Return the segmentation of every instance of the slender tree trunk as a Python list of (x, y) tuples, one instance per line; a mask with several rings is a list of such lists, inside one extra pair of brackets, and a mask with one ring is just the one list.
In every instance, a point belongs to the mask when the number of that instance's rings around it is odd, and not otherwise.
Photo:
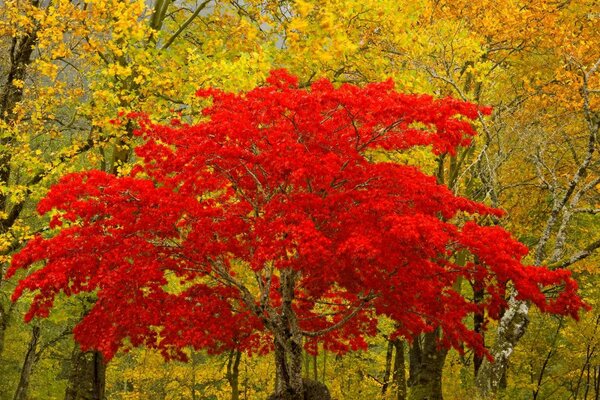
[(309, 378), (310, 372), (310, 355), (306, 352), (305, 351), (304, 358), (304, 378), (307, 379)]
[(400, 339), (395, 339), (393, 343), (395, 350), (395, 354), (393, 372), (393, 381), (397, 391), (397, 400), (406, 400), (407, 389), (406, 380), (405, 364), (404, 349), (404, 342)]
[[(13, 123), (15, 119), (15, 106), (23, 100), (23, 86), (19, 82), (23, 82), (26, 77), (27, 67), (31, 64), (34, 46), (37, 41), (37, 26), (30, 32), (24, 32), (18, 37), (13, 37), (7, 57), (9, 64), (5, 82), (0, 88), (0, 120), (9, 124)], [(0, 183), (8, 185), (11, 174), (11, 162), (13, 153), (9, 148), (14, 139), (11, 135), (0, 139), (0, 145), (4, 148), (0, 153)], [(0, 211), (4, 212), (6, 216), (0, 219), (0, 234), (6, 233), (13, 225), (22, 210), (22, 204), (13, 206), (12, 209), (8, 209), (8, 193), (0, 193)], [(0, 304), (0, 354), (3, 354), (5, 334), (8, 324), (8, 318), (12, 307), (7, 309)], [(3, 278), (3, 270), (0, 268), (0, 284)], [(36, 7), (40, 4), (37, 0), (31, 3)], [(5, 248), (4, 252), (11, 251)]]
[(244, 375), (244, 400), (248, 400), (248, 382), (249, 380), (248, 375), (249, 377), (248, 370), (248, 362), (246, 361), (244, 365), (245, 374)]
[[(557, 268), (563, 268), (589, 256), (598, 249), (599, 242), (593, 242), (579, 252), (573, 254), (565, 261), (559, 262), (558, 258), (563, 256), (566, 239), (573, 208), (577, 206), (581, 196), (592, 189), (583, 183), (597, 151), (598, 135), (600, 131), (600, 117), (590, 107), (589, 99), (590, 91), (588, 84), (592, 70), (582, 74), (583, 85), (579, 88), (583, 101), (583, 112), (588, 129), (587, 149), (566, 185), (553, 195), (553, 205), (542, 233), (537, 244), (534, 255), (534, 265), (539, 266), (547, 259), (547, 254), (551, 254), (550, 261)], [(513, 292), (509, 300), (509, 307), (501, 319), (496, 333), (495, 344), (491, 352), (494, 359), (493, 363), (484, 359), (476, 379), (479, 397), (484, 399), (493, 397), (502, 386), (505, 379), (510, 357), (515, 347), (527, 329), (529, 303), (517, 300), (517, 293)], [(552, 242), (552, 235), (555, 239), (552, 251), (547, 252), (546, 246)]]
[(0, 357), (3, 353), (4, 347), (4, 345), (5, 332), (7, 328), (7, 323), (5, 322), (7, 319), (6, 314), (7, 314), (2, 304), (0, 304)]
[[(23, 82), (26, 77), (27, 67), (31, 64), (34, 46), (37, 41), (37, 34), (38, 28), (36, 27), (30, 32), (28, 32), (19, 37), (13, 37), (12, 40), (8, 58), (10, 62), (7, 75), (6, 80), (0, 91), (0, 119), (7, 123), (12, 123), (15, 119), (15, 106), (23, 100), (23, 86), (19, 82)], [(10, 149), (10, 145), (14, 141), (13, 137), (9, 136), (0, 139), (0, 143), (4, 148), (0, 153), (0, 182), (8, 184), (11, 174), (11, 162), (13, 153)], [(0, 220), (0, 233), (4, 233), (8, 231), (14, 223), (23, 207), (14, 206), (12, 211), (7, 209), (8, 203), (7, 192), (0, 194), (0, 211), (6, 212), (6, 217)], [(39, 1), (35, 0), (31, 4), (36, 7), (39, 5)]]
[(191, 368), (192, 372), (191, 377), (191, 400), (197, 400), (196, 391), (196, 377), (197, 357), (195, 353), (191, 353)]
[(322, 378), (321, 382), (324, 384), (325, 384), (326, 378), (326, 374), (327, 356), (327, 352), (324, 347), (323, 352), (323, 363), (322, 374)]
[(9, 318), (12, 307), (9, 307), (7, 310), (1, 303), (0, 306), (0, 357), (3, 353), (4, 347), (5, 333), (8, 327)]
[[(588, 343), (586, 347), (586, 358), (582, 367), (581, 368), (579, 376), (577, 382), (576, 386), (573, 392), (573, 398), (577, 400), (579, 393), (583, 377), (586, 367), (591, 361), (595, 351), (595, 347)], [(596, 322), (594, 330), (594, 335), (600, 323), (600, 316), (597, 316)]]
[(587, 375), (585, 389), (584, 396), (584, 400), (587, 400), (590, 387), (590, 366), (588, 363), (587, 370)]
[[(474, 331), (481, 335), (485, 346), (485, 338), (483, 328), (485, 317), (483, 312), (478, 312), (473, 315), (474, 323)], [(482, 303), (484, 299), (484, 291), (483, 286), (477, 283), (473, 290), (474, 302), (478, 304)], [(480, 367), (483, 361), (482, 355), (474, 353), (473, 356), (474, 376), (477, 376)]]
[(594, 366), (594, 400), (596, 400), (600, 399), (600, 366), (596, 366), (595, 368)]
[(393, 353), (394, 347), (393, 341), (388, 339), (385, 367), (383, 378), (383, 383), (381, 391), (382, 395), (385, 395), (387, 391), (389, 385), (391, 372), (392, 360)]
[(65, 400), (104, 400), (105, 396), (105, 364), (102, 356), (98, 351), (84, 352), (81, 351), (78, 344), (75, 344), (71, 359), (71, 372), (65, 394)]
[(442, 389), (442, 372), (447, 353), (447, 349), (438, 347), (438, 341), (440, 333), (439, 327), (434, 332), (422, 335), (422, 340), (415, 340), (409, 351), (410, 359), (409, 400), (443, 400)]
[(32, 335), (28, 347), (21, 371), (20, 378), (14, 397), (14, 400), (23, 400), (27, 399), (27, 393), (29, 386), (31, 374), (34, 367), (38, 359), (37, 349), (40, 333), (40, 328), (37, 326), (33, 326), (32, 331)]
[(239, 400), (239, 367), (241, 356), (241, 352), (238, 350), (232, 350), (229, 356), (228, 364), (227, 369), (227, 379), (230, 385), (231, 389), (231, 400)]

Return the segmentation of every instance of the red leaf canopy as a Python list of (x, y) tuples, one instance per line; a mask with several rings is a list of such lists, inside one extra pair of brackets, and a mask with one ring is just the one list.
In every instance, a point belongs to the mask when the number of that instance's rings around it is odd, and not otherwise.
[[(435, 154), (455, 153), (458, 146), (468, 146), (475, 133), (470, 121), (489, 111), (462, 101), (396, 93), (391, 81), (359, 87), (347, 84), (337, 88), (324, 79), (305, 89), (299, 89), (295, 78), (282, 71), (274, 71), (265, 86), (240, 95), (211, 89), (198, 91), (198, 96), (212, 98), (212, 106), (202, 110), (206, 121), (192, 126), (175, 121), (169, 126), (153, 124), (141, 117), (139, 134), (146, 140), (135, 152), (143, 162), (130, 176), (116, 177), (98, 170), (65, 176), (39, 205), (39, 213), (60, 210), (50, 224), (63, 226), (49, 238), (36, 237), (14, 258), (9, 274), (43, 260), (45, 265), (19, 283), (14, 300), (26, 290), (37, 292), (26, 318), (47, 315), (57, 293), (95, 292), (96, 303), (74, 332), (83, 349), (97, 348), (109, 358), (126, 343), (160, 348), (167, 357), (179, 357), (185, 345), (216, 352), (235, 347), (251, 352), (268, 350), (267, 339), (281, 313), (280, 271), (294, 271), (297, 275), (292, 305), (299, 325), (310, 340), (321, 340), (332, 352), (364, 347), (364, 335), (375, 334), (376, 316), (384, 314), (397, 322), (398, 334), (408, 337), (441, 326), (447, 345), (464, 343), (482, 351), (478, 336), (467, 327), (467, 315), (484, 310), (495, 319), (505, 304), (505, 287), (510, 280), (522, 298), (532, 301), (544, 311), (574, 315), (583, 306), (576, 294), (577, 285), (566, 272), (524, 266), (521, 260), (528, 250), (500, 227), (478, 226), (468, 215), (501, 215), (500, 211), (452, 194), (450, 190), (415, 167), (369, 160), (375, 150), (403, 151), (415, 146), (429, 146)], [(457, 289), (460, 279), (485, 288), (484, 303), (475, 304)], [(540, 288), (546, 285), (562, 285), (561, 293), (547, 300)], [(455, 262), (457, 253), (465, 254), (467, 262)]]

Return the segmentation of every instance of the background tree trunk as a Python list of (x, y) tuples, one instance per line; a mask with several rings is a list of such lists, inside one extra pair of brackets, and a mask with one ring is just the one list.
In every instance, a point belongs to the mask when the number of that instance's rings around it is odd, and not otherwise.
[[(15, 116), (15, 107), (23, 98), (23, 87), (16, 82), (24, 81), (26, 77), (27, 67), (31, 64), (34, 45), (37, 41), (37, 26), (30, 32), (25, 32), (17, 38), (13, 36), (8, 56), (9, 64), (6, 80), (0, 90), (0, 120), (8, 124), (13, 123)], [(0, 144), (3, 149), (0, 153), (0, 184), (8, 185), (11, 172), (11, 162), (13, 153), (10, 149), (10, 143), (14, 141), (14, 136), (0, 138)], [(12, 227), (22, 209), (16, 205), (11, 209), (7, 209), (8, 203), (8, 193), (0, 193), (0, 211), (5, 212), (5, 217), (0, 219), (0, 233), (4, 234)], [(5, 334), (8, 324), (8, 319), (12, 306), (5, 307), (0, 303), (0, 356), (3, 351)], [(4, 270), (0, 267), (0, 285), (4, 275)], [(37, 8), (38, 0), (31, 3)]]
[(485, 399), (491, 397), (501, 389), (505, 380), (508, 367), (508, 360), (518, 342), (524, 334), (529, 321), (528, 316), (528, 305), (524, 302), (516, 300), (512, 296), (509, 302), (509, 307), (500, 321), (497, 331), (497, 338), (495, 343), (490, 352), (494, 359), (494, 362), (483, 360), (476, 376), (476, 385), (478, 389), (480, 398)]
[(406, 380), (405, 364), (404, 347), (404, 341), (400, 339), (395, 339), (393, 342), (395, 350), (395, 354), (393, 370), (393, 381), (397, 391), (397, 400), (406, 400), (407, 389)]
[(388, 343), (387, 347), (385, 367), (383, 379), (383, 383), (381, 391), (382, 395), (386, 394), (390, 381), (391, 368), (394, 346), (393, 341), (388, 339)]
[(5, 333), (8, 326), (9, 319), (12, 309), (12, 307), (5, 308), (1, 303), (0, 306), (0, 356), (3, 354), (5, 337)]
[(324, 385), (326, 380), (326, 375), (327, 357), (327, 352), (324, 347), (323, 352), (323, 362), (322, 373), (322, 377), (321, 381)]
[(438, 341), (440, 334), (440, 330), (438, 327), (434, 332), (422, 335), (421, 338), (415, 340), (409, 350), (410, 370), (410, 375), (408, 384), (410, 388), (409, 395), (409, 400), (443, 400), (442, 389), (442, 372), (448, 350), (438, 346)]
[(102, 355), (98, 351), (84, 352), (81, 351), (78, 344), (75, 344), (71, 359), (71, 370), (65, 395), (65, 400), (103, 400), (105, 397), (105, 373), (106, 369)]
[(37, 326), (33, 326), (32, 331), (32, 335), (28, 347), (21, 371), (20, 378), (14, 397), (14, 400), (23, 400), (27, 399), (27, 392), (29, 387), (30, 377), (33, 369), (38, 359), (38, 354), (37, 350), (40, 333), (40, 328)]
[[(484, 334), (483, 327), (485, 320), (485, 316), (483, 312), (478, 312), (473, 315), (474, 325), (474, 331), (481, 335), (485, 346), (485, 338)], [(485, 293), (482, 285), (477, 285), (477, 283), (473, 289), (473, 295), (475, 303), (479, 304), (483, 302)], [(474, 372), (474, 376), (477, 376), (480, 367), (483, 361), (483, 356), (474, 352), (473, 357)]]
[(231, 388), (231, 400), (239, 400), (239, 367), (241, 356), (241, 352), (238, 350), (232, 350), (229, 356), (227, 369), (227, 373), (226, 377), (228, 381)]

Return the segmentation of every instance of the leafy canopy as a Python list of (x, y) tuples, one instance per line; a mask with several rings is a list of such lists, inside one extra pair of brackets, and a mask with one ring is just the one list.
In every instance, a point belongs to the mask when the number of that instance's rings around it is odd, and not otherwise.
[[(250, 352), (270, 349), (269, 334), (276, 334), (283, 324), (297, 322), (308, 344), (317, 337), (328, 350), (341, 352), (366, 346), (363, 337), (376, 332), (376, 315), (385, 315), (397, 322), (397, 334), (408, 336), (442, 327), (446, 345), (467, 344), (482, 352), (481, 340), (465, 325), (468, 314), (485, 309), (491, 318), (498, 318), (505, 305), (505, 291), (510, 280), (522, 298), (533, 302), (544, 311), (575, 316), (583, 304), (576, 295), (577, 286), (566, 271), (550, 271), (521, 264), (528, 250), (500, 227), (480, 226), (469, 215), (502, 215), (500, 211), (458, 196), (415, 167), (373, 160), (375, 151), (398, 152), (417, 146), (429, 146), (435, 154), (454, 153), (458, 146), (468, 146), (475, 132), (470, 122), (488, 110), (462, 101), (396, 93), (391, 81), (359, 87), (345, 84), (336, 89), (327, 79), (315, 82), (309, 89), (297, 88), (297, 79), (280, 70), (272, 72), (267, 85), (239, 95), (212, 89), (198, 91), (199, 97), (212, 98), (212, 105), (203, 110), (205, 121), (191, 126), (174, 119), (169, 126), (154, 124), (146, 117), (138, 117), (143, 144), (135, 150), (142, 163), (127, 176), (119, 177), (98, 171), (69, 174), (53, 187), (37, 209), (43, 214), (56, 209), (50, 226), (62, 226), (48, 237), (37, 236), (14, 258), (9, 274), (43, 260), (44, 266), (21, 281), (12, 298), (17, 299), (26, 290), (37, 292), (26, 318), (47, 315), (57, 294), (96, 293), (96, 303), (74, 332), (83, 349), (97, 348), (109, 359), (123, 345), (158, 347), (168, 357), (179, 357), (185, 345), (217, 352), (236, 347)], [(486, 289), (485, 301), (477, 305), (459, 291), (459, 281), (477, 282)], [(283, 270), (296, 274), (295, 288), (281, 288), (279, 277)], [(293, 316), (283, 315), (282, 292), (292, 290)], [(542, 286), (561, 285), (559, 293), (551, 299), (544, 297)], [(456, 262), (458, 253), (465, 255), (467, 262)]]

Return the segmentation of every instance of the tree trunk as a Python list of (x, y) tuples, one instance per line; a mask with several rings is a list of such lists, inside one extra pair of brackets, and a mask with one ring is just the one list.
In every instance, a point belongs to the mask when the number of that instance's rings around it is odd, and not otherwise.
[[(37, 26), (30, 32), (26, 32), (20, 37), (13, 37), (12, 40), (8, 58), (10, 62), (5, 83), (1, 89), (0, 96), (0, 119), (9, 124), (15, 120), (15, 107), (19, 102), (23, 100), (23, 86), (19, 82), (25, 81), (27, 67), (31, 64), (34, 46), (37, 40)], [(11, 162), (13, 153), (10, 149), (10, 144), (14, 141), (14, 137), (8, 136), (0, 139), (0, 144), (4, 147), (0, 154), (0, 182), (8, 185), (9, 179), (11, 175)], [(0, 194), (0, 211), (6, 212), (6, 217), (0, 220), (0, 233), (6, 233), (14, 223), (21, 210), (15, 205), (14, 210), (7, 210), (8, 202), (7, 192)], [(34, 0), (31, 5), (37, 7), (40, 1)]]
[(8, 327), (8, 322), (10, 314), (12, 307), (9, 307), (7, 310), (1, 303), (0, 305), (0, 357), (3, 353), (4, 347), (5, 333)]
[(410, 375), (408, 384), (410, 388), (409, 395), (409, 400), (443, 400), (442, 389), (442, 371), (447, 353), (447, 349), (441, 348), (437, 345), (440, 333), (439, 327), (434, 332), (422, 335), (421, 338), (415, 340), (409, 350), (410, 360)]
[(84, 352), (81, 351), (78, 344), (75, 344), (71, 359), (71, 371), (65, 395), (65, 400), (104, 400), (105, 384), (105, 366), (102, 355), (98, 351)]
[(397, 391), (397, 400), (406, 400), (407, 389), (406, 382), (405, 364), (404, 349), (404, 342), (400, 339), (395, 339), (393, 342), (395, 350), (395, 354), (393, 372), (393, 381)]
[(304, 355), (304, 377), (305, 379), (309, 379), (310, 367), (310, 354), (307, 353), (309, 352), (305, 352)]
[(528, 316), (528, 312), (529, 308), (526, 302), (516, 300), (513, 294), (509, 301), (509, 306), (500, 321), (497, 330), (497, 337), (494, 346), (490, 349), (490, 353), (495, 361), (491, 362), (486, 359), (483, 360), (476, 376), (476, 384), (478, 391), (478, 396), (482, 399), (493, 397), (502, 386), (505, 381), (508, 365), (508, 360), (519, 340), (524, 334), (529, 321)]
[(20, 378), (14, 397), (14, 400), (26, 400), (31, 375), (33, 368), (38, 359), (37, 349), (40, 333), (40, 328), (37, 326), (33, 326), (31, 339), (28, 348), (21, 371)]
[(383, 383), (381, 391), (382, 395), (386, 394), (390, 382), (390, 378), (392, 363), (392, 359), (394, 347), (393, 341), (388, 339), (388, 342), (386, 354), (385, 371), (384, 369)]
[(296, 343), (292, 343), (291, 337), (284, 346), (280, 343), (286, 340), (282, 338), (278, 339), (276, 337), (275, 342), (276, 383), (275, 392), (278, 400), (304, 400), (302, 373), (302, 342)]
[(285, 351), (283, 345), (279, 344), (277, 338), (274, 341), (274, 355), (276, 372), (275, 385), (275, 393), (278, 394), (285, 392), (286, 382), (290, 381), (289, 380), (287, 364), (285, 357)]
[(277, 329), (274, 333), (276, 372), (276, 386), (275, 394), (279, 400), (303, 400), (304, 396), (302, 375), (303, 353), (303, 338), (292, 305), (294, 297), (294, 290), (297, 276), (297, 272), (290, 270), (283, 270), (281, 273), (281, 288), (282, 300), (281, 317)]
[[(21, 84), (26, 78), (27, 67), (31, 64), (34, 46), (37, 40), (37, 26), (30, 32), (24, 32), (18, 37), (13, 37), (7, 58), (9, 63), (6, 80), (0, 90), (0, 120), (8, 124), (14, 122), (15, 116), (14, 110), (16, 105), (23, 100), (23, 88)], [(10, 148), (11, 143), (15, 140), (11, 135), (0, 139), (0, 145), (4, 148), (0, 152), (0, 183), (8, 185), (11, 174), (11, 164), (13, 153)], [(9, 210), (8, 193), (4, 192), (0, 194), (0, 211), (5, 212), (6, 217), (0, 218), (0, 234), (6, 233), (13, 225), (22, 210), (22, 204), (16, 204)], [(2, 354), (4, 347), (5, 332), (8, 326), (8, 318), (12, 307), (7, 309), (0, 304), (0, 354)], [(4, 271), (0, 268), (0, 284), (3, 278)], [(10, 251), (10, 247), (2, 249), (5, 255)], [(36, 7), (40, 4), (37, 0), (31, 3)]]
[(327, 356), (327, 352), (324, 347), (323, 350), (323, 360), (322, 377), (321, 381), (324, 385), (326, 381), (326, 374)]
[[(484, 334), (483, 327), (485, 321), (485, 317), (483, 312), (476, 312), (473, 317), (474, 321), (474, 331), (480, 334), (485, 346), (485, 338)], [(474, 302), (477, 304), (481, 304), (484, 300), (484, 292), (483, 285), (477, 283), (473, 290)], [(474, 352), (473, 357), (474, 372), (474, 376), (476, 377), (483, 361), (483, 356)]]
[(227, 370), (227, 375), (226, 377), (230, 385), (231, 389), (231, 400), (239, 400), (239, 367), (241, 356), (241, 352), (238, 350), (232, 350), (229, 356)]

